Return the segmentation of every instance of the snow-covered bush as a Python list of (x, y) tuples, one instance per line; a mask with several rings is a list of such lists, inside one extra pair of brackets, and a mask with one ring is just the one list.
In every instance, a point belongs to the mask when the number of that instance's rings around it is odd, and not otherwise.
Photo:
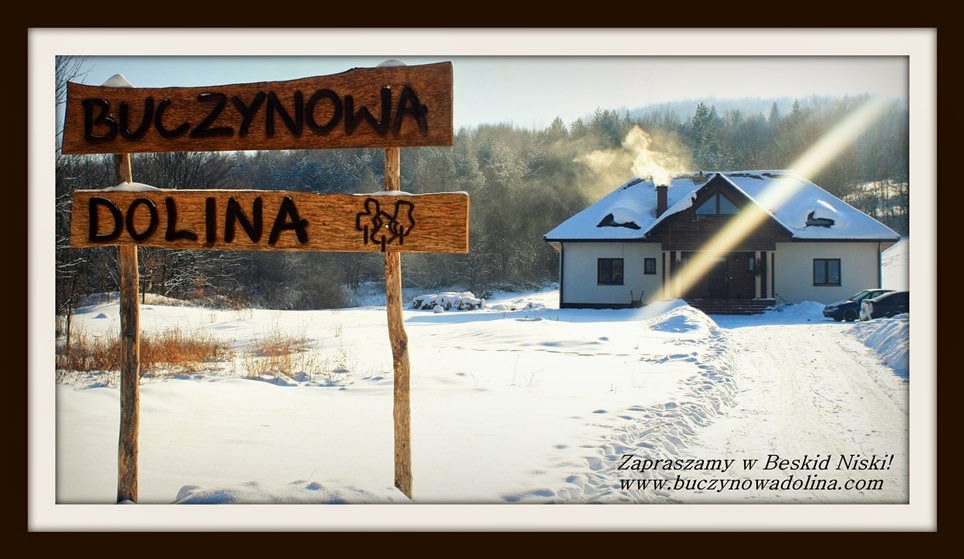
[(545, 304), (541, 302), (528, 300), (523, 298), (512, 300), (505, 301), (485, 307), (491, 311), (504, 312), (511, 312), (537, 310), (546, 308)]
[(467, 310), (480, 309), (484, 307), (485, 299), (477, 298), (472, 292), (444, 292), (437, 294), (429, 294), (416, 296), (412, 302), (412, 309), (434, 310), (437, 306), (445, 310)]

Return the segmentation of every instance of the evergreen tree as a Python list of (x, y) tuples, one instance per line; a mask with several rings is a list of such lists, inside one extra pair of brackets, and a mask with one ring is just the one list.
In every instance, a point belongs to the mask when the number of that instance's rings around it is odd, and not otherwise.
[(693, 161), (700, 171), (719, 171), (730, 170), (732, 163), (728, 148), (724, 145), (722, 134), (723, 124), (714, 107), (699, 103), (691, 121), (691, 128), (689, 137), (693, 152)]

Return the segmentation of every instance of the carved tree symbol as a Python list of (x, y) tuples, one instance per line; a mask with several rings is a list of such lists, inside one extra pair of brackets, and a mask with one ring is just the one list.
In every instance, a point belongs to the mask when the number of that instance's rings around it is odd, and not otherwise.
[(415, 226), (414, 211), (414, 204), (407, 201), (396, 201), (393, 214), (381, 209), (380, 202), (373, 198), (367, 198), (364, 203), (364, 211), (356, 213), (356, 230), (363, 232), (365, 245), (370, 242), (380, 244), (382, 253), (386, 250), (386, 246), (397, 239), (399, 245), (403, 244), (405, 238)]
[(390, 223), (390, 228), (397, 238), (400, 245), (404, 243), (404, 237), (415, 227), (415, 221), (413, 216), (414, 206), (411, 202), (405, 201), (396, 201), (395, 213)]
[(356, 230), (364, 232), (363, 238), (366, 245), (369, 241), (369, 237), (374, 231), (378, 229), (379, 223), (377, 222), (380, 209), (380, 205), (378, 201), (372, 198), (367, 198), (364, 203), (364, 211), (356, 214)]

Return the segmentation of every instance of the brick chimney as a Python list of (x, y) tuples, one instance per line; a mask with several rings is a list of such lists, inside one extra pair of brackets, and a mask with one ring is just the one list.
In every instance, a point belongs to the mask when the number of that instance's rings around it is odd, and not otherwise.
[(658, 185), (655, 187), (657, 200), (656, 213), (656, 217), (661, 216), (667, 209), (667, 199), (668, 185)]

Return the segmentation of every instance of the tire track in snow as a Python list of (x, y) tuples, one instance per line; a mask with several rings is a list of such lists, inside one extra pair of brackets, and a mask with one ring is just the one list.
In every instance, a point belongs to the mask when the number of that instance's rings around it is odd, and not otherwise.
[[(736, 356), (736, 379), (742, 388), (732, 415), (703, 431), (692, 450), (704, 456), (717, 455), (736, 459), (740, 464), (743, 458), (759, 459), (762, 463), (749, 472), (740, 468), (727, 474), (734, 478), (785, 478), (794, 473), (798, 479), (810, 474), (826, 480), (835, 479), (841, 484), (848, 479), (882, 479), (884, 491), (859, 491), (755, 490), (730, 493), (725, 501), (718, 495), (688, 493), (686, 502), (813, 502), (818, 503), (907, 502), (907, 385), (888, 368), (877, 355), (848, 334), (849, 325), (819, 324), (804, 325), (774, 325), (748, 326), (728, 330), (729, 337), (746, 349)], [(771, 453), (790, 459), (832, 455), (829, 470), (796, 471), (762, 470), (762, 464)], [(894, 458), (891, 470), (857, 471), (835, 470), (840, 456), (853, 454), (868, 458), (874, 455), (893, 454)]]

